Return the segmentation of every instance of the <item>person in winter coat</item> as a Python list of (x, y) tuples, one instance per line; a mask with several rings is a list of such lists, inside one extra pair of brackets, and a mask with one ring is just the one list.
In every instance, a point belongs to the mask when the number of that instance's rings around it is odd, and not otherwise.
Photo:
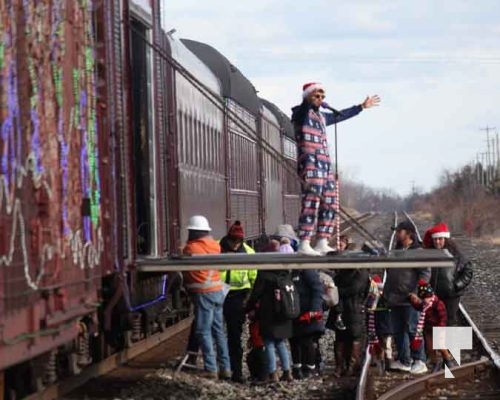
[[(224, 316), (227, 330), (229, 354), (231, 363), (232, 374), (232, 380), (235, 382), (243, 383), (244, 379), (242, 371), (243, 349), (241, 341), (245, 319), (245, 311), (246, 301), (257, 276), (257, 270), (253, 269), (243, 269), (239, 270), (233, 270), (221, 271), (221, 280), (231, 286), (224, 302)], [(256, 252), (252, 248), (244, 242), (244, 232), (243, 227), (240, 221), (236, 221), (230, 228), (226, 236), (221, 239), (220, 244), (222, 253), (240, 253), (253, 254)]]
[(457, 317), (460, 300), (463, 293), (472, 280), (473, 273), (472, 262), (468, 260), (463, 256), (450, 236), (450, 232), (446, 224), (442, 223), (432, 227), (425, 232), (424, 239), (424, 247), (429, 248), (442, 249), (446, 249), (455, 257), (456, 263), (455, 267), (445, 268), (433, 268), (430, 281), (438, 297), (443, 301), (446, 306), (448, 318), (447, 321), (448, 326), (458, 325)]
[[(273, 312), (275, 304), (275, 293), (279, 279), (286, 278), (290, 279), (290, 271), (286, 270), (260, 270), (258, 274), (247, 304), (247, 313), (249, 313), (249, 318), (257, 320), (260, 332), (264, 342), (267, 363), (266, 374), (269, 381), (275, 382), (280, 379), (277, 372), (276, 351), (280, 359), (283, 372), (281, 379), (287, 381), (291, 381), (292, 377), (290, 366), (290, 358), (286, 344), (286, 340), (292, 336), (293, 331), (292, 320), (288, 319), (277, 318)], [(279, 242), (275, 241), (270, 241), (267, 247), (263, 248), (263, 252), (277, 252), (279, 249)]]
[(334, 313), (329, 316), (326, 327), (335, 330), (336, 336), (334, 347), (336, 366), (334, 374), (338, 377), (344, 374), (351, 375), (355, 374), (359, 371), (361, 360), (361, 343), (365, 330), (364, 304), (367, 296), (370, 282), (368, 271), (364, 269), (343, 269), (337, 271), (334, 280), (339, 292), (339, 298), (342, 299), (343, 309), (343, 319), (346, 330), (339, 330), (336, 322), (336, 317)]
[[(340, 115), (320, 111), (320, 107), (329, 107), (324, 101), (326, 91), (319, 82), (303, 84), (302, 103), (292, 108), (292, 115), (291, 120), (294, 126), (298, 151), (298, 173), (303, 182), (302, 193), (302, 209), (299, 221), (299, 235), (300, 243), (298, 252), (302, 254), (313, 255), (325, 254), (335, 250), (328, 245), (328, 241), (333, 231), (334, 212), (336, 199), (336, 183), (334, 179), (329, 153), (326, 130), (326, 126), (354, 117), (363, 110), (378, 105), (381, 99), (377, 96), (367, 97), (361, 104), (342, 110)], [(316, 233), (317, 244), (314, 249), (310, 246), (310, 241)]]
[(373, 359), (379, 369), (379, 373), (383, 374), (388, 367), (392, 358), (392, 329), (391, 324), (390, 311), (385, 303), (383, 296), (383, 290), (384, 284), (379, 275), (374, 275), (371, 279), (370, 288), (366, 303), (367, 315), (367, 320), (368, 342)]
[[(422, 374), (427, 372), (427, 368), (425, 362), (425, 353), (422, 345), (418, 350), (410, 349), (410, 341), (415, 335), (419, 314), (411, 305), (408, 299), (408, 294), (416, 291), (418, 281), (421, 279), (429, 281), (431, 273), (430, 268), (391, 268), (387, 270), (387, 276), (384, 291), (384, 298), (391, 309), (391, 313), (392, 327), (394, 331), (394, 337), (396, 344), (398, 359), (391, 362), (390, 369), (417, 374)], [(404, 220), (397, 225), (396, 229), (397, 249), (408, 251), (416, 251), (421, 247), (416, 236), (416, 230), (413, 224), (408, 220)]]
[[(409, 299), (413, 307), (421, 312), (417, 328), (417, 335), (413, 340), (411, 345), (416, 347), (420, 346), (422, 339), (425, 339), (425, 346), (427, 354), (433, 365), (433, 372), (438, 372), (441, 368), (441, 363), (437, 359), (437, 353), (433, 346), (433, 327), (442, 327), (446, 326), (447, 320), (446, 308), (444, 303), (436, 296), (432, 287), (428, 282), (421, 280), (418, 287), (418, 296), (414, 293), (409, 294)], [(443, 358), (445, 365), (449, 368), (454, 367), (458, 365), (453, 358), (450, 352), (446, 349), (439, 350)]]
[[(292, 226), (288, 224), (283, 224), (278, 226), (276, 232), (271, 237), (276, 238), (282, 241), (288, 240), (290, 245), (295, 253), (298, 249), (299, 240)], [(282, 243), (282, 245), (284, 244), (286, 243)]]
[[(203, 356), (205, 371), (203, 375), (208, 378), (215, 378), (229, 379), (231, 374), (227, 343), (223, 325), (223, 305), (224, 299), (223, 286), (218, 270), (197, 270), (183, 273), (185, 286), (189, 293), (194, 305), (194, 329), (196, 338), (201, 348)], [(205, 217), (197, 215), (190, 218), (188, 224), (188, 240), (183, 250), (184, 255), (211, 254), (220, 254), (220, 244), (210, 237), (210, 225)], [(213, 344), (214, 340), (217, 346), (218, 360), (222, 368), (219, 374)]]
[(324, 289), (317, 270), (296, 270), (292, 272), (292, 279), (298, 291), (300, 302), (300, 316), (294, 320), (293, 327), (293, 336), (290, 341), (293, 365), (293, 374), (296, 379), (306, 378), (315, 373), (317, 356), (316, 352), (317, 348), (317, 338), (324, 333), (323, 310), (323, 297)]

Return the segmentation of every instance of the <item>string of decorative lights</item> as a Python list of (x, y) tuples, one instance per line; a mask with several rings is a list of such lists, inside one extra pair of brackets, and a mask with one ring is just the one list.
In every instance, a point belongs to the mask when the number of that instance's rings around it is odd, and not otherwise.
[(59, 144), (59, 165), (61, 172), (61, 199), (63, 236), (66, 237), (70, 235), (71, 231), (68, 220), (69, 216), (68, 205), (68, 160), (70, 148), (65, 136), (64, 112), (65, 112), (63, 97), (63, 84), (64, 70), (60, 62), (64, 60), (65, 52), (63, 15), (64, 7), (64, 0), (54, 0), (52, 6), (51, 52), (51, 64), (53, 81), (55, 92), (57, 111), (57, 137)]
[[(72, 71), (77, 80), (72, 82), (76, 106), (64, 107), (64, 83), (65, 26), (69, 22), (63, 18), (67, 11), (64, 0), (53, 0), (50, 4), (23, 0), (23, 12), (25, 27), (24, 34), (28, 44), (27, 65), (30, 88), (29, 108), (31, 125), (25, 133), (29, 148), (24, 150), (19, 108), (17, 68), (17, 33), (15, 25), (8, 22), (18, 20), (12, 1), (8, 2), (9, 10), (5, 19), (0, 21), (0, 25), (5, 31), (1, 38), (0, 59), (0, 78), (7, 88), (7, 110), (5, 121), (1, 121), (0, 212), (6, 212), (10, 226), (4, 226), (6, 236), (10, 239), (4, 254), (0, 254), (0, 266), (18, 265), (17, 255), (19, 251), (27, 285), (34, 290), (40, 289), (40, 283), (45, 273), (46, 265), (57, 256), (63, 260), (69, 258), (82, 269), (93, 268), (99, 264), (105, 246), (100, 226), (100, 188), (97, 145), (96, 99), (94, 43), (91, 18), (92, 4), (87, 0), (79, 1), (80, 7), (73, 7), (73, 11), (85, 20), (85, 42), (78, 54), (77, 69)], [(15, 194), (25, 187), (29, 180), (36, 191), (45, 191), (50, 202), (61, 204), (60, 220), (52, 218), (46, 228), (55, 233), (50, 242), (44, 242), (36, 255), (35, 263), (29, 251), (31, 240), (26, 228), (23, 203)], [(73, 171), (69, 160), (74, 131), (80, 131), (87, 138), (78, 143), (83, 155), (84, 173), (80, 172), (85, 191), (79, 194), (82, 198), (91, 197), (91, 218), (72, 229), (68, 213), (69, 177)], [(59, 150), (57, 159), (51, 160), (49, 154), (43, 154), (42, 139), (46, 143), (46, 135), (50, 135), (49, 127), (42, 113), (44, 102), (55, 102)], [(51, 83), (44, 81), (46, 68), (44, 55), (48, 54), (49, 49)], [(55, 182), (45, 175), (57, 176), (61, 181), (61, 189), (52, 190), (49, 182)], [(50, 41), (44, 40), (45, 24), (50, 23)], [(69, 111), (69, 124), (65, 124), (65, 114)], [(49, 84), (53, 84), (54, 94), (52, 98)], [(83, 116), (83, 121), (74, 116), (78, 114)], [(60, 171), (51, 171), (57, 164)], [(49, 11), (51, 16), (50, 20), (45, 19)]]

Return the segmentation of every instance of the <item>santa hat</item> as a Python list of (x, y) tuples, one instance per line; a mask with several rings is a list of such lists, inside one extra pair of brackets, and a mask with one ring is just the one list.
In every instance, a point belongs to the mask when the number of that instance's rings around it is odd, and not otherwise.
[(439, 238), (450, 238), (450, 232), (448, 226), (444, 223), (440, 223), (428, 229), (425, 233), (423, 243), (424, 241), (424, 247), (431, 248), (433, 247), (433, 244), (432, 239)]
[(431, 285), (426, 281), (422, 279), (420, 279), (418, 283), (418, 295), (420, 298), (424, 298), (429, 297), (433, 295), (434, 291)]
[(243, 228), (240, 221), (235, 221), (233, 225), (230, 228), (228, 232), (228, 236), (233, 239), (243, 240), (244, 238), (244, 233)]
[(318, 90), (320, 90), (324, 91), (324, 89), (321, 83), (315, 82), (311, 82), (303, 85), (303, 92), (302, 96), (304, 99), (308, 97), (309, 95)]
[(450, 232), (448, 226), (444, 223), (442, 223), (437, 225), (431, 229), (431, 236), (433, 239), (436, 238), (450, 238)]

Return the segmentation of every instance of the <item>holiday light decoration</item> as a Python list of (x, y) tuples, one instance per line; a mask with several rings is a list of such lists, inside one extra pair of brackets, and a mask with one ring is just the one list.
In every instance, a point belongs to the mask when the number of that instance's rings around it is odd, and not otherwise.
[[(99, 265), (104, 243), (101, 230), (99, 160), (96, 103), (96, 66), (94, 49), (95, 43), (92, 21), (93, 1), (81, 0), (70, 3), (64, 0), (48, 0), (44, 1), (22, 0), (22, 7), (15, 1), (6, 1), (8, 10), (0, 12), (0, 108), (5, 111), (0, 117), (0, 214), (6, 215), (9, 222), (1, 226), (8, 240), (4, 250), (0, 250), (0, 267), (10, 267), (22, 263), (27, 286), (35, 290), (41, 288), (47, 265), (57, 257), (83, 269)], [(23, 195), (42, 191), (50, 203), (55, 205), (49, 213), (51, 218), (36, 222), (50, 235), (44, 236), (37, 252), (32, 254), (32, 238), (27, 222), (33, 223), (34, 211), (27, 209)], [(77, 52), (68, 63), (66, 33), (71, 29), (75, 34), (69, 36), (81, 43), (68, 42)], [(23, 82), (28, 84), (28, 88), (23, 88), (23, 97), (28, 92), (29, 98), (20, 98), (18, 91), (19, 74), (23, 74)], [(20, 104), (29, 112), (29, 122), (21, 126)], [(24, 29), (18, 31), (16, 22), (20, 14), (23, 18)], [(84, 212), (86, 202), (90, 202), (90, 213)], [(55, 110), (53, 118), (46, 114), (47, 110)], [(80, 152), (79, 162), (70, 161), (77, 158), (76, 151)], [(76, 191), (74, 182), (79, 182), (80, 190)], [(25, 43), (23, 51), (18, 43)]]

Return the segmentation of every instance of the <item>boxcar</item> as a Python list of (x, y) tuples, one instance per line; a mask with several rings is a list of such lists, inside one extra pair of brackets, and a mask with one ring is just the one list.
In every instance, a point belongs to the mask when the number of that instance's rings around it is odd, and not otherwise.
[[(110, 222), (105, 216), (110, 206), (102, 197), (110, 183), (106, 178), (112, 175), (107, 162), (109, 156), (107, 138), (100, 135), (104, 104), (97, 91), (95, 41), (92, 10), (85, 3), (52, 1), (30, 2), (12, 1), (0, 14), (2, 30), (9, 39), (8, 45), (2, 48), (0, 97), (2, 104), (0, 119), (2, 134), (0, 145), (2, 161), (0, 180), (0, 371), (15, 364), (34, 358), (74, 339), (87, 330), (79, 323), (84, 317), (95, 321), (102, 270), (108, 270), (113, 251), (105, 247), (111, 244)], [(55, 364), (55, 352), (47, 355)], [(52, 18), (46, 18), (49, 9)]]

